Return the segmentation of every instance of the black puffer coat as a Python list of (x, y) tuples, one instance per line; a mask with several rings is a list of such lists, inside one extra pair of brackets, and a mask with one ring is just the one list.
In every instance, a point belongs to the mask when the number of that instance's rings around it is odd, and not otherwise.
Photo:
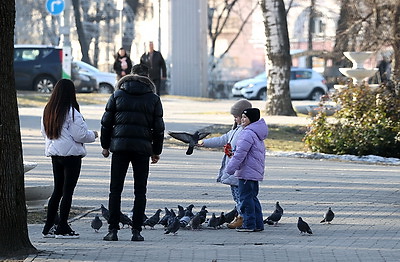
[(101, 144), (103, 149), (110, 149), (111, 152), (134, 152), (146, 155), (159, 155), (162, 151), (165, 126), (163, 120), (163, 110), (160, 98), (154, 92), (154, 85), (150, 79), (146, 77), (135, 75), (128, 75), (120, 79), (117, 85), (118, 90), (113, 93), (109, 99), (103, 116), (101, 122)]

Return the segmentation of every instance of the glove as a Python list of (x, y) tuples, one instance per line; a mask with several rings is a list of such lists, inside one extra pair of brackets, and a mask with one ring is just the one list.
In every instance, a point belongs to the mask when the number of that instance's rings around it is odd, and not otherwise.
[(232, 147), (230, 143), (226, 143), (228, 144), (224, 145), (224, 152), (228, 157), (232, 157), (233, 156)]

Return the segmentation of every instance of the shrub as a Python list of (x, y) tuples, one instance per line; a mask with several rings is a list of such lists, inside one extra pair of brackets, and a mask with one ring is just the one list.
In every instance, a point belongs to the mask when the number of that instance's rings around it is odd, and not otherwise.
[[(382, 85), (377, 88), (373, 89), (365, 85), (350, 85), (346, 88), (340, 91), (335, 92), (331, 97), (331, 101), (335, 102), (339, 108), (332, 117), (328, 117), (322, 109), (311, 123), (304, 139), (305, 143), (313, 152), (317, 152), (333, 154), (350, 154), (359, 156), (366, 155), (376, 155), (386, 157), (400, 157), (400, 83), (389, 82), (385, 85)], [(320, 107), (327, 107), (327, 102), (322, 102)]]

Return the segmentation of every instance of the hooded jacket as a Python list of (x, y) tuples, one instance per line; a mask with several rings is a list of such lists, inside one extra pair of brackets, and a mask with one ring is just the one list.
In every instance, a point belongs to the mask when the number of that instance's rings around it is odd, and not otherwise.
[(257, 121), (248, 125), (241, 131), (236, 144), (236, 150), (232, 158), (228, 164), (226, 170), (227, 174), (233, 174), (240, 179), (256, 181), (262, 181), (264, 176), (265, 160), (265, 146), (263, 140), (267, 138), (268, 132), (268, 128), (263, 118)]
[[(238, 136), (243, 129), (240, 125), (225, 134), (219, 137), (216, 137), (203, 140), (203, 146), (213, 148), (218, 147), (222, 147), (228, 143), (230, 143), (232, 147), (232, 152), (235, 153), (237, 140)], [(217, 179), (217, 182), (220, 182), (224, 184), (233, 185), (238, 186), (239, 182), (237, 177), (233, 175), (229, 175), (226, 171), (226, 167), (231, 159), (231, 158), (224, 154), (219, 172)]]
[(90, 143), (95, 141), (95, 136), (94, 132), (88, 129), (86, 123), (81, 115), (75, 108), (71, 107), (66, 117), (62, 127), (61, 133), (59, 138), (55, 139), (49, 139), (46, 134), (43, 123), (43, 117), (41, 120), (41, 131), (42, 135), (45, 139), (45, 156), (85, 156), (87, 152), (84, 143)]
[(103, 149), (108, 149), (112, 152), (133, 152), (149, 156), (161, 154), (163, 143), (165, 126), (163, 120), (163, 110), (160, 98), (154, 92), (155, 87), (152, 81), (147, 77), (136, 75), (128, 75), (120, 79), (117, 85), (118, 90), (112, 94), (107, 103), (101, 122), (101, 144)]

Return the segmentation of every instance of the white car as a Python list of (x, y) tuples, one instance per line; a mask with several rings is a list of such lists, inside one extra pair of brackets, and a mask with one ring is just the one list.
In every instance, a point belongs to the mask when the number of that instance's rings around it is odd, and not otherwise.
[(79, 72), (84, 72), (89, 74), (96, 78), (98, 86), (98, 93), (113, 93), (116, 83), (116, 79), (117, 75), (114, 73), (103, 72), (91, 65), (81, 61), (72, 61), (72, 66), (75, 66)]
[[(297, 68), (293, 67), (291, 70), (289, 86), (290, 90), (291, 99), (307, 99), (315, 101), (319, 101), (322, 95), (324, 95), (328, 90), (325, 78), (317, 72), (311, 69), (305, 68)], [(235, 83), (232, 89), (232, 93), (234, 97), (244, 97), (247, 99), (253, 99), (266, 100), (267, 77), (265, 72), (253, 78), (242, 80)]]

